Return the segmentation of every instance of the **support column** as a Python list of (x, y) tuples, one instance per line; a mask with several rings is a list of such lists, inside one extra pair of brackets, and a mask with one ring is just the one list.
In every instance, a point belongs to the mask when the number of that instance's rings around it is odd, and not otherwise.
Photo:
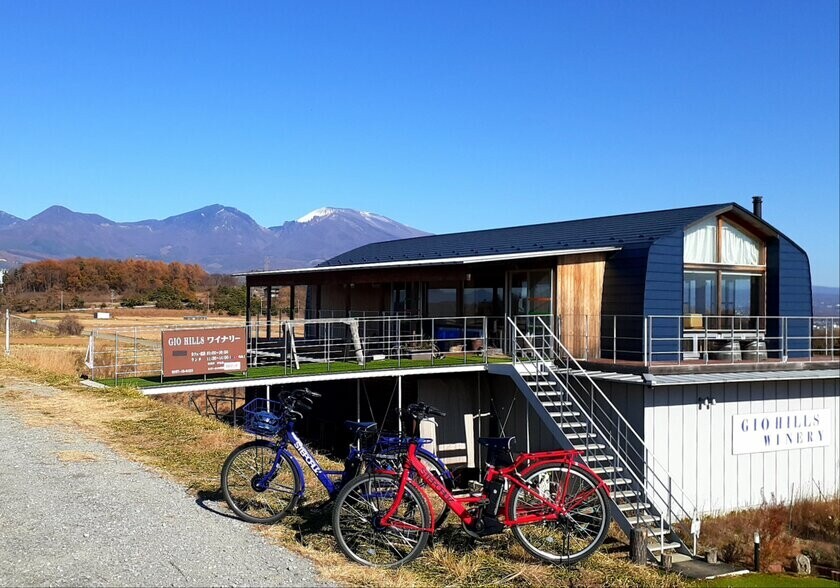
[(266, 338), (269, 339), (271, 338), (272, 321), (272, 290), (273, 290), (271, 286), (266, 286), (266, 296), (267, 300), (266, 305), (267, 312), (266, 327)]
[(290, 320), (295, 320), (295, 307), (296, 301), (295, 292), (296, 288), (295, 285), (291, 285), (290, 288), (290, 299), (289, 297), (290, 303), (289, 316)]
[(398, 429), (399, 433), (403, 433), (402, 418), (402, 378), (401, 374), (398, 378), (398, 388), (397, 386), (398, 394)]
[(246, 303), (245, 318), (247, 330), (247, 338), (250, 339), (251, 337), (251, 330), (250, 326), (251, 322), (251, 289), (249, 285), (248, 286), (246, 280)]

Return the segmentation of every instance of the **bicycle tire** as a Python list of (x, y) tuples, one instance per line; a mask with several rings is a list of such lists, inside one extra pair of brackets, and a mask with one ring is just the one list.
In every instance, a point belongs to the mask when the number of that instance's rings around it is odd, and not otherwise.
[[(541, 560), (555, 564), (571, 565), (590, 557), (600, 546), (608, 534), (610, 519), (609, 497), (597, 478), (583, 468), (565, 463), (545, 463), (525, 471), (522, 476), (527, 484), (538, 491), (542, 496), (556, 502), (565, 481), (565, 476), (569, 476), (567, 494), (563, 502), (570, 507), (570, 512), (562, 520), (523, 525), (514, 525), (512, 529), (514, 536), (526, 551)], [(512, 521), (525, 514), (537, 514), (546, 508), (537, 500), (518, 486), (512, 489), (507, 504), (507, 520)]]
[(233, 450), (226, 460), (221, 471), (221, 487), (223, 495), (230, 509), (241, 519), (248, 522), (262, 524), (272, 524), (278, 522), (294, 509), (302, 492), (303, 486), (298, 470), (291, 462), (292, 458), (283, 452), (275, 476), (270, 480), (267, 489), (261, 490), (254, 485), (258, 479), (263, 477), (270, 471), (279, 450), (277, 446), (266, 440), (255, 440), (239, 446)]
[(351, 560), (366, 566), (388, 568), (399, 567), (415, 559), (425, 547), (431, 533), (422, 529), (430, 528), (431, 518), (425, 499), (420, 491), (411, 484), (406, 487), (403, 498), (394, 518), (405, 524), (413, 526), (418, 530), (399, 529), (392, 527), (383, 527), (377, 523), (391, 506), (399, 488), (400, 477), (388, 474), (376, 474), (357, 477), (345, 486), (338, 494), (333, 509), (332, 522), (334, 535), (341, 551)]

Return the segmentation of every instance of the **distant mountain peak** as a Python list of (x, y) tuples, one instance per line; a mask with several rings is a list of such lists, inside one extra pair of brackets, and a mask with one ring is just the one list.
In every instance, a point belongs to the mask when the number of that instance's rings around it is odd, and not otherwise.
[(350, 212), (350, 209), (346, 209), (331, 207), (321, 207), (310, 212), (295, 220), (296, 223), (307, 223), (317, 219), (330, 216), (344, 212)]

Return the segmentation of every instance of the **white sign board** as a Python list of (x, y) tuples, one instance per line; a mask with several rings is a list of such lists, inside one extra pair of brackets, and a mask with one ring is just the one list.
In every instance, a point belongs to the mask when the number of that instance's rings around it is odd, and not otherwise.
[(830, 437), (832, 433), (830, 409), (811, 409), (803, 410), (733, 415), (732, 426), (733, 433), (732, 444), (732, 451), (735, 455), (826, 446), (830, 444)]

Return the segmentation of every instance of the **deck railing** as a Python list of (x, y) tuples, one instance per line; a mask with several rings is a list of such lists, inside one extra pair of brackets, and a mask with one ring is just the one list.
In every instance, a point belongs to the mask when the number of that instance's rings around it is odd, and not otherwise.
[(586, 315), (561, 317), (557, 331), (564, 344), (577, 360), (614, 363), (635, 362), (648, 366), (654, 364), (730, 364), (806, 362), (840, 362), (840, 317), (788, 316), (710, 316), (693, 314), (689, 315)]
[[(505, 335), (502, 317), (494, 328), (494, 317), (449, 317), (423, 318), (399, 315), (391, 316), (327, 318), (274, 321), (270, 329), (265, 320), (203, 324), (199, 328), (212, 332), (217, 329), (236, 327), (243, 329), (246, 335), (247, 362), (241, 371), (249, 376), (289, 376), (377, 369), (397, 369), (417, 367), (439, 367), (484, 363), (493, 358), (504, 358), (503, 348)], [(86, 362), (90, 378), (116, 384), (131, 379), (144, 380), (136, 383), (164, 383), (162, 337), (165, 332), (196, 328), (195, 323), (166, 326), (95, 329), (90, 336)], [(191, 379), (207, 379), (202, 374)]]

